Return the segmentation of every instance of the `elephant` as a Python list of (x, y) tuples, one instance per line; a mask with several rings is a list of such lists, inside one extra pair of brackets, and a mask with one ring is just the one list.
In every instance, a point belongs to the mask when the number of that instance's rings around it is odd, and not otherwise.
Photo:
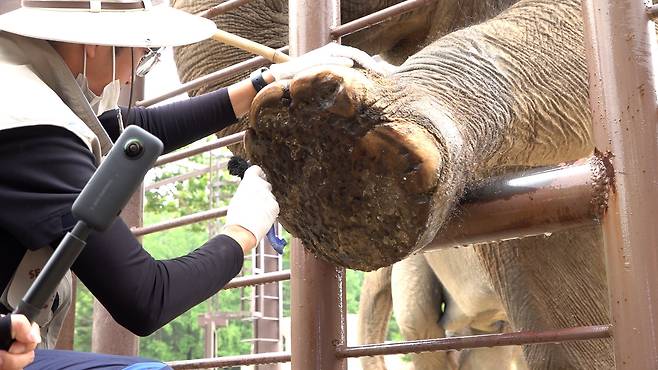
[[(398, 266), (386, 267), (417, 251), (439, 233), (466, 189), (488, 177), (513, 170), (575, 160), (593, 153), (580, 4), (579, 0), (437, 1), (429, 8), (407, 14), (364, 33), (342, 40), (399, 65), (390, 76), (379, 76), (349, 68), (317, 68), (266, 87), (257, 97), (252, 108), (245, 146), (249, 158), (264, 167), (281, 207), (280, 221), (294, 235), (302, 239), (308, 249), (330, 261), (351, 268), (377, 271), (372, 275), (385, 291), (387, 273), (392, 280), (401, 273), (423, 269), (422, 287), (446, 302), (446, 312), (439, 318), (437, 299), (427, 299), (433, 307), (437, 328), (420, 334), (440, 336), (447, 326), (460, 322), (477, 330), (482, 309), (471, 307), (471, 293), (452, 290), (450, 274), (441, 271), (465, 271), (476, 265), (482, 276), (473, 282), (495, 294), (482, 294), (494, 309), (480, 331), (507, 329), (491, 327), (491, 323), (508, 323), (510, 330), (545, 330), (551, 328), (603, 324), (610, 321), (600, 227), (590, 226), (544, 236), (475, 245), (424, 256), (413, 255)], [(523, 358), (530, 369), (613, 369), (612, 339), (590, 341), (523, 346)], [(284, 45), (287, 33), (287, 5), (282, 2), (261, 0), (237, 13), (224, 15), (215, 21), (223, 28), (275, 47)], [(217, 45), (202, 44), (176, 50), (180, 76), (187, 81), (245, 57), (240, 52)], [(343, 20), (349, 20), (392, 4), (397, 1), (343, 3)], [(208, 6), (180, 0), (173, 4), (196, 13)], [(223, 80), (209, 90), (229, 83)], [(411, 323), (411, 332), (422, 324)], [(462, 368), (470, 361), (459, 361)]]

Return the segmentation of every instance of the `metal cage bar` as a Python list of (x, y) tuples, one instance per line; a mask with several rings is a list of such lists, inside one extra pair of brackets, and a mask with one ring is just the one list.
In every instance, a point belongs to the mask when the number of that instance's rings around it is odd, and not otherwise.
[(389, 20), (391, 18), (431, 4), (436, 0), (407, 0), (389, 7), (339, 26), (334, 27), (331, 31), (331, 37), (336, 39)]
[(395, 343), (375, 344), (345, 347), (339, 347), (337, 355), (342, 358), (414, 353), (433, 351), (456, 350), (475, 348), (530, 344), (552, 343), (559, 342), (608, 338), (611, 334), (610, 324), (593, 326), (557, 329), (538, 332), (522, 332), (495, 334), (442, 338), (401, 342)]
[(280, 271), (265, 273), (254, 276), (240, 277), (232, 280), (221, 289), (231, 289), (264, 284), (289, 280), (291, 276), (291, 270), (283, 270)]
[[(271, 63), (264, 57), (258, 56), (230, 66), (196, 79), (190, 81), (168, 92), (153, 98), (140, 101), (135, 104), (138, 106), (143, 106), (147, 107), (192, 90), (209, 84), (222, 79), (227, 79), (243, 73)], [(277, 49), (275, 49), (284, 53), (288, 51), (288, 46)]]
[(200, 16), (207, 18), (211, 18), (218, 15), (226, 13), (250, 2), (254, 0), (229, 0), (210, 8), (198, 14)]
[(154, 166), (159, 166), (177, 161), (186, 158), (199, 154), (223, 147), (242, 142), (244, 138), (245, 132), (241, 132), (225, 136), (221, 138), (205, 144), (165, 155), (159, 157)]
[[(345, 290), (345, 270), (318, 258), (304, 248), (299, 240), (295, 239), (292, 244), (291, 255), (291, 267), (292, 271), (291, 292), (291, 334), (292, 370), (346, 370), (348, 361), (336, 357), (336, 346), (341, 343), (345, 343), (345, 311), (346, 307)], [(290, 0), (289, 27), (291, 56), (298, 56), (331, 42), (330, 28), (340, 23), (340, 5), (338, 0)]]
[(614, 170), (614, 181), (608, 202), (608, 210), (602, 219), (614, 339), (616, 369), (658, 369), (658, 281), (656, 275), (658, 260), (658, 229), (655, 225), (655, 218), (658, 213), (658, 174), (656, 167), (658, 156), (657, 99), (653, 66), (656, 44), (654, 24), (650, 22), (647, 7), (652, 1), (630, 0), (584, 0), (582, 4), (585, 24), (585, 38), (589, 75), (590, 99), (593, 115), (593, 135), (596, 149)]
[(598, 222), (605, 211), (610, 175), (600, 158), (594, 156), (570, 164), (553, 167), (543, 167), (489, 179), (478, 187), (468, 189), (454, 213), (459, 216), (452, 218), (429, 245), (423, 248), (424, 252), (438, 249), (551, 233)]
[(273, 353), (268, 353), (220, 357), (216, 358), (176, 361), (166, 363), (173, 368), (178, 370), (187, 369), (228, 368), (229, 367), (245, 365), (253, 365), (290, 362), (291, 358), (291, 352), (277, 352)]
[(131, 230), (135, 236), (141, 236), (146, 235), (187, 225), (224, 216), (227, 214), (227, 208), (218, 208), (200, 212), (155, 224), (143, 227), (132, 228)]

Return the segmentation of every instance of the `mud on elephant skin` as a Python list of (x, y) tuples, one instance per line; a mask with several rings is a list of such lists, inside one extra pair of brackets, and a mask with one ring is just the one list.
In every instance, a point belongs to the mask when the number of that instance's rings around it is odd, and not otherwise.
[[(252, 125), (245, 142), (250, 159), (271, 170), (269, 178), (283, 209), (279, 219), (289, 231), (304, 240), (309, 248), (338, 264), (363, 270), (389, 265), (405, 257), (409, 251), (397, 246), (422, 244), (418, 239), (429, 229), (424, 220), (433, 217), (433, 205), (441, 200), (436, 191), (439, 181), (440, 158), (444, 156), (428, 122), (426, 128), (413, 123), (424, 120), (411, 109), (397, 117), (386, 112), (390, 104), (367, 100), (377, 87), (388, 82), (370, 79), (351, 69), (336, 67), (329, 69), (310, 70), (300, 75), (289, 85), (285, 82), (275, 84), (259, 95), (254, 103), (258, 108), (252, 110)], [(280, 109), (282, 103), (291, 103), (286, 111)], [(322, 140), (318, 140), (317, 132), (322, 132)]]
[[(275, 194), (282, 205), (281, 219), (286, 227), (303, 240), (310, 249), (332, 261), (348, 267), (369, 270), (391, 263), (422, 247), (443, 224), (466, 187), (492, 173), (504, 171), (506, 167), (546, 165), (584, 157), (593, 152), (579, 0), (523, 0), (490, 21), (444, 36), (407, 60), (391, 77), (380, 79), (355, 70), (328, 68), (311, 70), (288, 82), (279, 82), (260, 93), (253, 107), (246, 145), (250, 157), (263, 166), (273, 184)], [(530, 328), (540, 330), (557, 326), (602, 324), (608, 321), (602, 252), (596, 230), (576, 230), (586, 236), (587, 242), (576, 243), (590, 262), (585, 273), (578, 272), (567, 249), (552, 256), (551, 264), (565, 268), (545, 269), (546, 262), (532, 264), (535, 249), (530, 249), (524, 264), (514, 264), (514, 245), (530, 243), (501, 243), (495, 247), (506, 257), (491, 252), (478, 254), (515, 330)], [(551, 368), (551, 364), (574, 368), (610, 368), (613, 364), (610, 340), (566, 345), (555, 351), (549, 345), (523, 348), (531, 369)], [(567, 288), (584, 287), (592, 291), (575, 299), (558, 282), (571, 281)], [(567, 318), (559, 310), (567, 304), (574, 315)], [(559, 244), (566, 237), (555, 237), (547, 243)], [(548, 306), (537, 303), (542, 298), (551, 298)], [(529, 290), (518, 291), (515, 279)]]

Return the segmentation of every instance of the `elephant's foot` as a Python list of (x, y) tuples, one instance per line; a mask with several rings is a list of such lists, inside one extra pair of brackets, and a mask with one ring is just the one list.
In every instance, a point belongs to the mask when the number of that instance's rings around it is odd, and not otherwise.
[[(291, 233), (304, 241), (306, 247), (338, 264), (354, 269), (369, 270), (394, 263), (429, 241), (435, 232), (437, 193), (445, 193), (440, 186), (443, 148), (430, 120), (411, 106), (415, 103), (389, 80), (371, 79), (353, 69), (324, 67), (306, 72), (291, 81), (278, 82), (269, 86), (258, 95), (252, 106), (246, 149), (251, 160), (264, 168), (281, 208), (280, 220)], [(401, 99), (410, 100), (407, 105)]]

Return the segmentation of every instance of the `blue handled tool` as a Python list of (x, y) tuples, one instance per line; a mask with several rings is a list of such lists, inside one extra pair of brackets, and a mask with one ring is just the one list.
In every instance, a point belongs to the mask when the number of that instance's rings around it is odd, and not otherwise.
[[(229, 161), (227, 166), (230, 174), (234, 176), (238, 176), (242, 179), (246, 171), (250, 166), (249, 162), (242, 158), (237, 156), (233, 156)], [(286, 241), (278, 237), (277, 232), (275, 225), (272, 225), (266, 236), (272, 247), (278, 254), (282, 255), (284, 251), (284, 247), (288, 244)]]

